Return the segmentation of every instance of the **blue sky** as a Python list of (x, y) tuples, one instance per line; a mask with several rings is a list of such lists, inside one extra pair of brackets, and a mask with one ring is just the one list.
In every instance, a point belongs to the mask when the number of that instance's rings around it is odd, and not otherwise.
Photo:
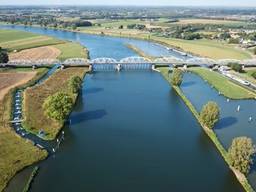
[(75, 5), (82, 5), (80, 4), (87, 5), (168, 5), (172, 6), (175, 5), (179, 5), (183, 6), (188, 5), (201, 6), (199, 5), (206, 6), (237, 6), (256, 7), (256, 0), (128, 0), (130, 1), (124, 0), (81, 0), (77, 1), (73, 0), (0, 0), (0, 5), (54, 5), (58, 4)]

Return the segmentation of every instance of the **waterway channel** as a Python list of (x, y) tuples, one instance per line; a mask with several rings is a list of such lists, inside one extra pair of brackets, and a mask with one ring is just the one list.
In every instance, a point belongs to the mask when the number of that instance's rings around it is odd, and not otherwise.
[[(65, 139), (60, 146), (58, 152), (39, 164), (40, 170), (32, 185), (31, 191), (122, 191), (180, 191), (208, 191), (212, 192), (231, 191), (244, 191), (212, 143), (202, 130), (199, 124), (180, 98), (170, 87), (161, 74), (147, 70), (136, 71), (128, 70), (119, 73), (112, 71), (91, 73), (85, 77), (83, 87), (77, 103), (70, 117), (71, 123), (64, 128), (65, 134)], [(125, 46), (127, 42), (139, 45), (142, 50), (154, 56), (171, 55), (183, 57), (177, 53), (168, 50), (164, 47), (153, 43), (136, 40), (91, 35), (30, 27), (14, 26), (1, 26), (5, 28), (24, 30), (79, 42), (88, 48), (91, 58), (108, 57), (119, 59), (137, 54)], [(15, 175), (6, 191), (20, 191), (32, 168), (28, 168)]]

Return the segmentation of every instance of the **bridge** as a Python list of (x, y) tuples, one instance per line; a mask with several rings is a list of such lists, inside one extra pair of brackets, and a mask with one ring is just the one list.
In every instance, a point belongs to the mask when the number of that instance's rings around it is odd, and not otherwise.
[(203, 58), (195, 57), (186, 59), (182, 59), (174, 57), (160, 57), (153, 59), (142, 57), (127, 57), (119, 60), (112, 58), (107, 58), (99, 58), (88, 60), (90, 59), (78, 58), (73, 58), (62, 61), (55, 59), (31, 60), (14, 60), (7, 62), (9, 63), (4, 63), (0, 64), (0, 68), (9, 67), (34, 67), (32, 68), (41, 67), (49, 67), (55, 64), (60, 64), (63, 68), (68, 67), (80, 67), (84, 66), (88, 67), (90, 66), (94, 69), (107, 69), (112, 70), (113, 68), (118, 70), (119, 69), (139, 69), (152, 68), (152, 66), (162, 65), (163, 66), (196, 66), (212, 67), (215, 66), (226, 66), (231, 63), (237, 63), (243, 66), (243, 67), (256, 66), (256, 59), (241, 60), (231, 59), (224, 59), (216, 60), (207, 58)]

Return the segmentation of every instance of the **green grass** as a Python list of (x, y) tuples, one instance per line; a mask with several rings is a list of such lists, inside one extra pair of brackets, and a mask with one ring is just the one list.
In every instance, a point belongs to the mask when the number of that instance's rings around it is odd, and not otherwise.
[(159, 37), (152, 36), (151, 38), (156, 41), (165, 43), (167, 45), (172, 46), (190, 53), (197, 55), (214, 59), (239, 59), (237, 60), (250, 59), (252, 55), (248, 52), (240, 49), (235, 48), (233, 45), (226, 44), (228, 43), (223, 43), (212, 40), (203, 39), (197, 40), (185, 40), (169, 38)]
[[(13, 131), (9, 124), (9, 121), (11, 117), (12, 109), (13, 94), (16, 89), (12, 89), (4, 98), (0, 103), (0, 158), (0, 191), (4, 191), (3, 190), (11, 178), (19, 171), (25, 167), (30, 165), (47, 157), (47, 153), (45, 150), (41, 150), (34, 146), (31, 142), (20, 137)], [(30, 81), (25, 85), (19, 87), (21, 87), (32, 84), (46, 72), (46, 69), (37, 69), (38, 71), (37, 75)], [(10, 71), (14, 71), (14, 69), (10, 69)]]
[(197, 67), (192, 67), (194, 68), (189, 68), (189, 70), (197, 74), (207, 81), (212, 85), (225, 96), (232, 99), (248, 99), (255, 98), (256, 96), (256, 94), (230, 81), (230, 80), (218, 73), (205, 68)]
[(62, 61), (70, 58), (88, 58), (88, 51), (84, 47), (77, 43), (69, 42), (68, 43), (56, 45), (53, 47), (55, 47), (61, 51), (61, 55), (57, 58)]

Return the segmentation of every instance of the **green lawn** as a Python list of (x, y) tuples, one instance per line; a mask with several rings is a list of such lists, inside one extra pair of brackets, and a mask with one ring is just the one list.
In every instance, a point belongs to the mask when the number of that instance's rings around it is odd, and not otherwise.
[(84, 47), (77, 43), (69, 42), (68, 43), (56, 45), (53, 47), (55, 47), (61, 51), (61, 55), (57, 58), (62, 61), (70, 58), (88, 58), (88, 51)]
[(197, 74), (207, 81), (212, 85), (225, 96), (232, 99), (246, 99), (255, 98), (256, 96), (256, 94), (232, 82), (225, 77), (218, 73), (205, 68), (197, 67), (192, 67), (194, 68), (189, 68), (189, 71), (191, 71)]

